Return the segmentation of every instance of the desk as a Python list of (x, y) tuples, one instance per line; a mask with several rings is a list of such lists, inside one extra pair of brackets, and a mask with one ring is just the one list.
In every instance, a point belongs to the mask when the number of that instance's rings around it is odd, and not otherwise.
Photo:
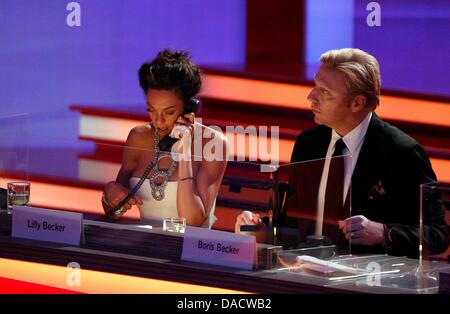
[[(10, 221), (7, 215), (0, 213), (0, 276), (27, 281), (37, 278), (36, 274), (43, 274), (57, 270), (48, 267), (52, 265), (60, 266), (59, 271), (67, 273), (66, 265), (76, 261), (93, 281), (89, 286), (74, 288), (78, 292), (109, 293), (145, 292), (152, 293), (234, 293), (243, 292), (268, 293), (405, 293), (405, 291), (389, 287), (365, 286), (358, 285), (356, 281), (347, 281), (340, 283), (330, 283), (289, 272), (281, 272), (274, 269), (248, 271), (180, 261), (181, 252), (171, 253), (169, 249), (166, 253), (153, 249), (146, 250), (147, 245), (142, 237), (135, 248), (102, 246), (94, 240), (94, 233), (87, 232), (85, 244), (79, 247), (14, 238), (9, 237)], [(156, 230), (150, 233), (150, 237), (160, 241), (166, 234)], [(170, 234), (175, 247), (182, 242), (182, 235)], [(448, 289), (450, 280), (449, 276), (443, 276), (441, 286)], [(95, 229), (97, 235), (106, 239), (112, 235)], [(58, 284), (52, 283), (56, 287), (65, 287)], [(24, 262), (31, 262), (34, 264), (21, 264)], [(28, 274), (25, 269), (31, 267)], [(132, 233), (126, 233), (128, 238)]]

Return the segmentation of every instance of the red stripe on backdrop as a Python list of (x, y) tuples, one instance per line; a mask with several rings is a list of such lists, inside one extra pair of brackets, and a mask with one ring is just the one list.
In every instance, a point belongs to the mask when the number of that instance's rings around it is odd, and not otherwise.
[(80, 294), (79, 292), (63, 289), (37, 284), (16, 280), (5, 278), (0, 277), (0, 294)]

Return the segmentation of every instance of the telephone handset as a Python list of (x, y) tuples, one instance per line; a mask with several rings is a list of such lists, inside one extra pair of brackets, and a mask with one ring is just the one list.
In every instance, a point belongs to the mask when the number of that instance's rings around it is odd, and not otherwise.
[[(158, 146), (159, 150), (167, 152), (171, 150), (172, 146), (179, 140), (168, 135), (159, 141)], [(185, 106), (185, 109), (182, 115), (183, 116), (186, 114), (194, 112), (195, 113), (197, 113), (200, 102), (198, 99), (191, 98), (187, 103)]]
[[(153, 167), (153, 161), (147, 167), (139, 181), (133, 188), (130, 192), (118, 205), (111, 209), (106, 213), (106, 217), (109, 218), (117, 212), (121, 211), (123, 206), (128, 203), (128, 202), (137, 192), (144, 182)], [(158, 146), (161, 151), (170, 151), (171, 147), (179, 140), (168, 135), (158, 142)], [(188, 113), (193, 112), (197, 114), (200, 110), (200, 100), (192, 98), (185, 104), (185, 109), (183, 113), (183, 116)]]

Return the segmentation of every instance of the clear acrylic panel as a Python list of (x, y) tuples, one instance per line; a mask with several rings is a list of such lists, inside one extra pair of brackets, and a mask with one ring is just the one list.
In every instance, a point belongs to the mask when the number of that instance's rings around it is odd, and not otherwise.
[(450, 271), (448, 241), (448, 233), (450, 194), (450, 188), (435, 182), (421, 185), (420, 210), (416, 223), (408, 226), (416, 235), (417, 250), (420, 254), (416, 258), (404, 256), (392, 256), (385, 254), (363, 254), (339, 255), (338, 251), (335, 246), (309, 247), (293, 250), (286, 250), (278, 254), (278, 270), (291, 273), (297, 276), (302, 276), (320, 283), (342, 289), (358, 290), (362, 292), (397, 293), (438, 293), (440, 283), (440, 271)]
[[(278, 196), (276, 210), (274, 214), (274, 224), (276, 228), (276, 244), (281, 245), (286, 248), (308, 248), (320, 246), (334, 246), (339, 255), (351, 253), (351, 239), (347, 240), (341, 228), (343, 221), (351, 216), (351, 178), (344, 178), (344, 169), (350, 165), (351, 156), (337, 156), (339, 157), (326, 158), (281, 165), (274, 174), (274, 180)], [(327, 176), (323, 169), (331, 169), (332, 163), (341, 165), (340, 171), (329, 171)], [(352, 233), (349, 228), (348, 233)]]
[[(339, 219), (351, 216), (351, 184), (347, 181), (348, 193), (342, 197), (347, 199), (348, 205), (339, 217), (325, 215), (318, 220), (319, 213), (317, 209), (318, 187), (312, 186), (320, 180), (325, 159), (280, 165), (269, 172), (261, 164), (228, 160), (212, 207), (214, 218), (207, 224), (215, 229), (235, 232), (236, 217), (245, 210), (260, 214), (266, 225), (243, 234), (259, 235), (259, 242), (281, 245), (286, 249), (278, 254), (277, 270), (311, 278), (343, 289), (356, 285), (363, 290), (375, 287), (413, 292), (433, 292), (437, 290), (438, 272), (448, 266), (434, 262), (435, 255), (423, 256), (419, 266), (419, 259), (381, 255), (352, 255), (351, 241), (336, 242), (333, 233), (327, 233), (330, 227), (336, 228)], [(178, 218), (177, 200), (172, 198), (171, 214), (159, 214), (159, 221), (150, 221), (142, 208), (134, 207), (117, 220), (104, 220), (104, 210), (101, 202), (103, 189), (107, 183), (116, 179), (125, 155), (138, 156), (141, 161), (140, 171), (134, 172), (126, 187), (130, 191), (156, 154), (154, 150), (63, 139), (45, 136), (29, 136), (27, 141), (21, 141), (17, 138), (1, 145), (4, 152), (13, 152), (16, 160), (22, 160), (27, 162), (3, 162), (5, 171), (13, 170), (32, 183), (31, 206), (85, 213), (85, 225), (90, 236), (97, 235), (98, 227), (111, 230), (105, 237), (95, 238), (98, 244), (114, 246), (119, 242), (125, 247), (136, 246), (136, 250), (142, 250), (144, 244), (131, 240), (127, 242), (111, 226), (115, 226), (121, 230), (146, 232), (162, 232), (163, 218)], [(438, 199), (448, 206), (448, 189), (435, 185), (422, 186), (422, 212), (427, 212), (431, 200)], [(206, 183), (207, 177), (198, 176), (200, 164), (204, 161), (201, 156), (191, 156), (195, 183), (199, 186)], [(138, 193), (146, 201), (152, 197), (152, 190), (148, 179), (153, 175), (151, 171)], [(175, 154), (161, 153), (166, 159), (159, 168), (167, 168), (172, 159), (182, 159)], [(168, 181), (178, 185), (178, 172), (177, 167)], [(319, 220), (322, 222), (322, 234), (317, 234)], [(170, 188), (166, 188), (166, 200), (170, 198)], [(26, 148), (16, 144), (27, 142)], [(422, 220), (425, 229), (427, 219)], [(26, 126), (22, 130), (25, 135)]]
[[(6, 190), (8, 182), (17, 182), (28, 181), (28, 143), (29, 121), (28, 113), (10, 116), (0, 117), (0, 186)], [(7, 198), (2, 195), (0, 205), (1, 209), (6, 209)]]
[[(272, 178), (273, 174), (264, 170), (261, 164), (246, 162), (228, 160), (221, 186), (220, 187), (217, 199), (217, 206), (224, 209), (223, 213), (231, 213), (218, 217), (217, 226), (218, 229), (230, 231), (235, 231), (235, 227), (236, 217), (244, 211), (250, 211), (261, 216), (269, 224), (275, 206), (274, 185)], [(267, 234), (267, 237), (258, 238), (260, 242), (273, 243), (271, 235)], [(249, 232), (271, 232), (270, 228), (259, 228)]]
[(99, 200), (101, 199), (101, 190), (105, 179), (101, 171), (101, 166), (97, 171), (93, 171), (91, 176), (87, 176), (83, 174), (84, 169), (83, 162), (85, 156), (95, 156), (95, 144), (56, 138), (56, 137), (39, 136), (31, 133), (28, 139), (29, 147), (28, 155), (29, 179), (32, 184), (30, 206), (52, 209), (79, 212), (96, 215), (101, 214), (101, 209)]
[[(207, 159), (197, 155), (190, 156), (189, 163), (192, 168), (192, 179), (188, 173), (180, 170), (186, 163), (184, 157), (177, 154), (159, 151), (158, 173), (153, 167), (157, 154), (155, 150), (81, 141), (72, 141), (55, 137), (43, 136), (33, 136), (31, 140), (30, 159), (30, 178), (34, 186), (31, 206), (51, 209), (84, 213), (84, 247), (158, 257), (176, 259), (180, 258), (184, 224), (231, 232), (235, 231), (236, 218), (244, 210), (250, 210), (263, 216), (269, 216), (274, 207), (272, 174), (263, 170), (260, 164), (216, 159)], [(117, 219), (106, 217), (101, 198), (106, 185), (112, 181), (120, 182), (123, 190), (117, 189), (105, 194), (109, 203), (113, 203), (124, 198), (138, 183), (146, 168), (153, 163), (142, 184), (135, 194), (143, 203), (133, 207)], [(195, 210), (192, 205), (193, 199), (202, 203), (206, 208), (206, 218), (202, 221), (194, 221), (183, 214)], [(164, 196), (158, 201), (153, 193), (159, 189), (152, 187), (151, 180), (155, 176), (155, 185), (160, 184), (165, 175), (164, 170), (170, 169), (174, 161), (178, 160), (163, 189)], [(207, 201), (205, 197), (207, 190), (212, 191)], [(127, 173), (127, 167), (134, 170)], [(189, 187), (192, 183), (194, 192)], [(127, 163), (121, 170), (121, 166)]]
[(4, 177), (9, 176), (13, 176), (18, 179), (23, 180), (27, 180), (28, 156), (28, 123), (29, 121), (27, 113), (18, 115), (4, 117), (0, 117), (0, 163), (1, 176)]
[(285, 251), (278, 254), (279, 271), (287, 272), (321, 282), (325, 285), (339, 284), (345, 287), (342, 283), (346, 283), (351, 286), (357, 285), (361, 286), (361, 281), (366, 283), (367, 286), (371, 286), (375, 278), (386, 278), (390, 276), (398, 274), (403, 266), (403, 269), (407, 267), (400, 257), (393, 257), (386, 255), (339, 255), (336, 246), (321, 246)]
[(445, 269), (450, 269), (449, 229), (450, 223), (450, 186), (437, 182), (431, 182), (420, 185), (420, 206), (419, 229), (419, 266), (417, 272), (416, 278), (418, 288), (424, 290), (436, 288), (437, 283), (435, 281), (439, 281), (439, 272)]
[[(46, 136), (30, 136), (29, 160), (30, 180), (35, 181), (35, 188), (33, 192), (33, 200), (30, 205), (41, 207), (60, 210), (80, 212), (84, 214), (86, 218), (94, 220), (103, 220), (109, 223), (124, 224), (150, 224), (148, 217), (141, 215), (140, 207), (134, 206), (119, 219), (106, 219), (102, 201), (103, 190), (108, 182), (116, 181), (124, 159), (134, 162), (135, 158), (140, 160), (139, 166), (131, 173), (126, 174), (128, 180), (121, 179), (122, 190), (118, 190), (118, 195), (109, 196), (118, 198), (125, 197), (137, 183), (149, 164), (154, 161), (155, 151), (151, 149), (143, 149), (127, 147), (123, 145), (104, 144), (84, 141), (73, 141), (62, 138)], [(151, 193), (150, 185), (148, 178), (136, 193), (137, 197), (142, 197), (146, 192)], [(164, 168), (167, 164), (167, 158), (161, 158), (160, 167)], [(161, 218), (158, 224), (162, 226), (163, 218), (173, 218), (170, 216)], [(172, 175), (169, 181), (174, 180)]]
[(448, 246), (448, 226), (450, 223), (450, 187), (436, 182), (432, 182), (420, 185), (420, 207), (419, 230), (419, 257), (420, 261), (435, 260), (447, 261), (450, 253)]
[[(158, 185), (164, 177), (164, 173), (159, 174), (151, 167), (146, 179), (135, 194), (145, 203), (141, 206), (134, 206), (119, 219), (106, 220), (102, 202), (102, 194), (107, 182), (116, 181), (124, 158), (139, 160), (139, 164), (131, 174), (121, 173), (122, 184), (128, 193), (134, 188), (150, 163), (155, 162), (156, 151), (152, 149), (142, 149), (123, 146), (82, 141), (74, 141), (50, 136), (30, 136), (29, 160), (30, 178), (34, 185), (32, 201), (30, 205), (53, 209), (81, 212), (89, 219), (101, 220), (119, 224), (143, 224), (158, 228), (163, 226), (164, 218), (179, 218), (177, 210), (177, 190), (180, 177), (179, 167), (184, 157), (171, 152), (159, 152), (159, 170), (167, 170), (172, 164), (173, 160), (182, 160), (177, 163), (163, 191), (165, 195), (160, 202), (155, 199), (150, 181), (155, 174), (155, 184)], [(225, 164), (223, 178), (217, 183), (217, 193), (210, 201), (207, 220), (200, 226), (234, 232), (236, 217), (244, 210), (249, 210), (264, 216), (269, 216), (274, 208), (273, 186), (272, 173), (262, 170), (261, 164), (228, 160), (208, 160), (209, 163)], [(205, 157), (194, 155), (190, 157), (193, 172), (192, 179), (188, 178), (187, 182), (195, 182), (197, 190), (209, 188), (211, 178), (205, 171), (200, 169), (205, 163)], [(127, 182), (123, 181), (123, 177), (129, 177)], [(216, 175), (221, 176), (221, 171)]]
[(357, 269), (361, 272), (358, 276), (354, 276), (348, 275), (328, 280), (328, 285), (332, 285), (336, 288), (356, 290), (357, 289), (362, 292), (422, 294), (423, 293), (438, 293), (440, 282), (439, 275), (441, 271), (449, 271), (449, 264), (441, 262), (429, 260), (419, 263), (419, 259), (410, 258), (403, 256), (375, 255), (371, 256), (351, 256), (339, 262), (345, 265)]

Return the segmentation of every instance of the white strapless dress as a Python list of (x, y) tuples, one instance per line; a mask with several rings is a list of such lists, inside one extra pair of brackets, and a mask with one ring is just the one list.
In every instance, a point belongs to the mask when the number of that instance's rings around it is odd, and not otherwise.
[[(136, 195), (142, 199), (143, 205), (138, 206), (139, 208), (141, 218), (141, 222), (148, 223), (155, 227), (161, 227), (164, 218), (169, 218), (178, 217), (177, 204), (177, 194), (178, 182), (174, 181), (169, 181), (165, 189), (165, 195), (164, 200), (158, 201), (153, 198), (151, 191), (150, 183), (147, 178), (136, 194)], [(214, 202), (208, 216), (200, 227), (211, 228), (217, 219), (214, 214), (216, 199)], [(140, 178), (135, 177), (131, 177), (129, 181), (130, 189), (131, 189), (138, 183)]]

